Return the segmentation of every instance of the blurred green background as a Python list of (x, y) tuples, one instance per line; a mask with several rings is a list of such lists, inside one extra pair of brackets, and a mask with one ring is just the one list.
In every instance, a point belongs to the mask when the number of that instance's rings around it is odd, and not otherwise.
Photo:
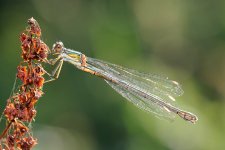
[[(40, 0), (25, 1), (19, 0), (17, 1), (0, 1), (0, 8), (0, 68), (1, 72), (0, 83), (0, 108), (2, 112), (13, 85), (17, 66), (21, 60), (19, 36), (26, 26), (27, 19), (33, 17), (38, 21), (42, 29), (43, 39), (50, 47), (54, 42), (59, 40), (63, 41), (66, 47), (78, 50), (89, 56), (142, 71), (162, 74), (181, 83), (185, 92), (183, 96), (177, 99), (177, 103), (185, 109), (198, 115), (199, 121), (194, 125), (186, 122), (178, 117), (173, 123), (159, 119), (138, 109), (109, 87), (103, 80), (80, 71), (70, 64), (64, 64), (60, 78), (56, 81), (45, 85), (44, 90), (45, 94), (40, 100), (37, 106), (38, 113), (33, 126), (33, 135), (38, 138), (39, 144), (34, 148), (37, 150), (41, 149), (50, 150), (72, 149), (79, 150), (209, 150), (225, 150), (225, 58), (225, 1), (217, 0), (213, 1), (177, 0), (92, 0), (56, 0), (52, 1)], [(4, 125), (4, 120), (1, 124), (1, 130)]]

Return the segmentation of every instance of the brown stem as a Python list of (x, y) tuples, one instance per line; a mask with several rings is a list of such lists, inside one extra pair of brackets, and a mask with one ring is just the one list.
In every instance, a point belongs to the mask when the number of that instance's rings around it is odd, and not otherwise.
[(13, 121), (10, 121), (9, 123), (0, 136), (0, 140), (2, 140), (2, 139), (8, 131), (10, 127), (11, 126)]

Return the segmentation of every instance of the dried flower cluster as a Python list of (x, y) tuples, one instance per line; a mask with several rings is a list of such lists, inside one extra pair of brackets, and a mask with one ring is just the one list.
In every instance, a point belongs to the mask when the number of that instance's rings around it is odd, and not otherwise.
[(41, 31), (40, 27), (34, 18), (30, 18), (28, 21), (28, 26), (26, 30), (20, 36), (21, 45), (22, 51), (22, 56), (23, 60), (17, 68), (17, 78), (21, 80), (22, 84), (20, 85), (18, 90), (7, 100), (7, 105), (4, 111), (4, 114), (6, 118), (7, 122), (6, 128), (3, 132), (0, 137), (0, 149), (11, 150), (18, 149), (25, 150), (30, 150), (33, 146), (37, 144), (37, 139), (33, 138), (30, 130), (28, 126), (33, 121), (36, 114), (35, 105), (39, 99), (43, 95), (42, 88), (45, 80), (43, 76), (45, 72), (41, 65), (41, 62), (46, 62), (49, 50), (48, 46), (40, 39), (41, 35)]

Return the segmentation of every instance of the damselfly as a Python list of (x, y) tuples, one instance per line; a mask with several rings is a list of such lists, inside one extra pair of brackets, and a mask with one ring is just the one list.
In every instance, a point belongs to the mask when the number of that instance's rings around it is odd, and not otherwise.
[(115, 90), (129, 101), (139, 108), (152, 113), (161, 118), (167, 118), (172, 119), (177, 115), (187, 121), (194, 123), (198, 120), (197, 116), (189, 112), (180, 109), (173, 104), (172, 104), (175, 99), (174, 97), (182, 95), (183, 91), (180, 85), (175, 81), (170, 80), (166, 77), (158, 75), (152, 74), (143, 73), (130, 69), (129, 69), (113, 64), (100, 60), (92, 58), (86, 56), (80, 52), (73, 50), (65, 48), (62, 42), (56, 42), (53, 46), (52, 53), (58, 57), (49, 61), (54, 66), (57, 62), (59, 62), (55, 69), (53, 70), (52, 75), (53, 78), (50, 81), (58, 78), (60, 72), (64, 61), (68, 62), (72, 64), (76, 67), (81, 70), (92, 74), (102, 78)]

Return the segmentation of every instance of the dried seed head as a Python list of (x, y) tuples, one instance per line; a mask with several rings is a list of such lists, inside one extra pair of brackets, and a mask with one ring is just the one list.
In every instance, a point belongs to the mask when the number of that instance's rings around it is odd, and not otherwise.
[(26, 82), (28, 74), (27, 67), (25, 66), (18, 66), (17, 69), (18, 73), (17, 71), (17, 78), (19, 78), (24, 84)]
[(41, 36), (41, 30), (39, 25), (36, 20), (32, 17), (33, 18), (28, 19), (28, 24), (30, 27), (30, 33), (39, 37)]
[(37, 144), (37, 140), (31, 137), (26, 137), (28, 138), (22, 138), (21, 141), (18, 142), (18, 147), (23, 150), (30, 150), (33, 146)]
[(15, 145), (15, 137), (12, 135), (8, 135), (7, 138), (7, 143), (10, 149), (14, 147)]
[(22, 136), (27, 132), (29, 131), (28, 127), (27, 127), (21, 123), (19, 122), (17, 122), (16, 125), (16, 130), (22, 134)]
[(10, 121), (14, 120), (18, 113), (17, 114), (17, 109), (16, 109), (14, 104), (12, 103), (8, 103), (4, 111), (4, 113), (7, 119)]
[(4, 143), (0, 143), (0, 150), (5, 148), (6, 149), (15, 150), (13, 149), (29, 150), (35, 145), (37, 144), (37, 140), (33, 138), (29, 132), (29, 128), (25, 125), (33, 120), (37, 112), (35, 109), (35, 105), (40, 97), (43, 95), (42, 89), (45, 79), (44, 81), (43, 75), (46, 73), (40, 63), (41, 62), (46, 62), (49, 51), (48, 46), (40, 39), (41, 31), (40, 27), (37, 22), (33, 17), (28, 20), (28, 26), (25, 32), (20, 35), (21, 47), (22, 51), (23, 65), (19, 65), (17, 68), (17, 77), (22, 81), (22, 85), (18, 88), (19, 90), (10, 97), (7, 101), (7, 105), (4, 111), (5, 116), (8, 124), (2, 134), (0, 139), (5, 138)]

